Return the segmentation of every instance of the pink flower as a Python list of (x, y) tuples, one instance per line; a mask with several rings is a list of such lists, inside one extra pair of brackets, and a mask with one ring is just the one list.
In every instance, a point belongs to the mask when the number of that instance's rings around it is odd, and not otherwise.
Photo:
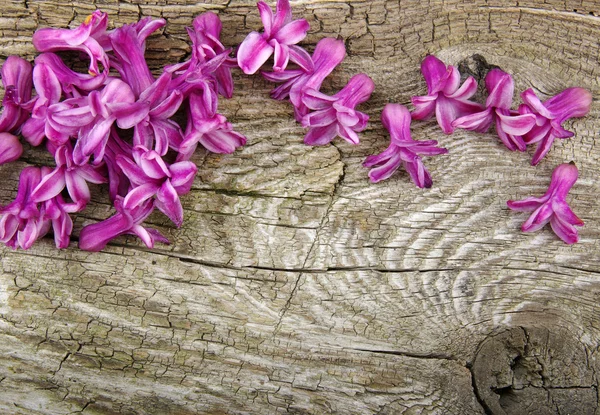
[(45, 28), (37, 30), (34, 34), (32, 39), (34, 47), (41, 52), (51, 52), (63, 50), (72, 50), (85, 52), (90, 58), (89, 72), (92, 76), (101, 74), (98, 64), (102, 64), (104, 75), (108, 74), (109, 66), (109, 61), (102, 44), (101, 37), (105, 36), (108, 20), (107, 14), (97, 10), (87, 17), (83, 23), (75, 29), (65, 29)]
[(246, 144), (247, 138), (234, 130), (232, 124), (228, 122), (224, 116), (215, 112), (208, 110), (202, 97), (197, 94), (193, 94), (189, 97), (188, 120), (183, 142), (179, 148), (178, 161), (189, 160), (196, 148), (198, 143), (202, 144), (207, 150), (216, 153), (233, 153), (235, 149)]
[(293, 20), (289, 0), (278, 0), (275, 15), (267, 4), (261, 0), (257, 4), (265, 31), (262, 35), (257, 32), (251, 32), (240, 45), (237, 54), (238, 64), (245, 74), (254, 74), (274, 53), (274, 60), (273, 71), (279, 72), (285, 69), (291, 56), (297, 55), (300, 48), (295, 45), (304, 38), (309, 28), (309, 24), (305, 19)]
[(133, 139), (133, 145), (141, 145), (147, 148), (152, 148), (163, 157), (170, 148), (177, 148), (183, 139), (183, 135), (181, 129), (177, 123), (170, 119), (180, 107), (183, 101), (183, 95), (178, 89), (170, 90), (171, 74), (165, 72), (139, 95), (138, 101), (128, 106), (124, 106), (114, 112), (115, 116), (122, 118), (119, 122), (119, 127), (127, 129), (134, 128)]
[(26, 167), (21, 172), (18, 186), (17, 195), (14, 201), (6, 206), (0, 208), (0, 241), (13, 249), (20, 247), (23, 249), (29, 249), (36, 240), (44, 236), (48, 231), (50, 227), (50, 221), (44, 220), (43, 215), (36, 203), (31, 200), (30, 195), (33, 189), (41, 181), (41, 169), (34, 167)]
[(79, 240), (79, 248), (88, 251), (99, 251), (103, 249), (109, 241), (121, 235), (128, 234), (136, 235), (145, 243), (148, 248), (153, 248), (156, 240), (168, 245), (169, 241), (157, 231), (153, 229), (144, 228), (141, 224), (153, 211), (154, 205), (152, 200), (148, 200), (136, 206), (130, 207), (125, 207), (122, 196), (117, 196), (114, 203), (117, 213), (111, 217), (103, 221), (86, 226), (81, 230)]
[(132, 153), (134, 161), (121, 155), (117, 159), (117, 163), (128, 178), (133, 188), (129, 192), (123, 200), (123, 209), (132, 209), (149, 199), (155, 198), (155, 206), (175, 223), (179, 228), (183, 221), (183, 210), (179, 196), (189, 192), (198, 168), (193, 163), (188, 161), (177, 162), (168, 166), (157, 152), (149, 150), (142, 146), (135, 146)]
[(415, 184), (421, 188), (428, 188), (432, 186), (432, 180), (419, 155), (425, 155), (429, 156), (448, 153), (447, 149), (436, 147), (438, 141), (432, 140), (419, 142), (412, 139), (410, 131), (411, 115), (407, 108), (398, 104), (387, 104), (382, 113), (382, 122), (385, 128), (390, 132), (391, 142), (388, 148), (380, 154), (367, 157), (363, 165), (367, 167), (373, 167), (368, 174), (373, 183), (388, 179), (402, 164)]
[(433, 55), (429, 55), (422, 62), (421, 69), (428, 88), (428, 94), (424, 96), (413, 96), (411, 100), (416, 109), (412, 113), (412, 118), (416, 120), (428, 119), (435, 114), (439, 125), (446, 134), (450, 134), (455, 130), (451, 123), (458, 118), (466, 115), (481, 111), (484, 106), (468, 100), (477, 92), (477, 81), (471, 76), (460, 87), (460, 75), (457, 68), (453, 66), (446, 67), (444, 63)]
[(61, 85), (56, 75), (50, 66), (41, 62), (36, 64), (33, 70), (33, 81), (37, 94), (33, 106), (31, 117), (23, 124), (22, 131), (22, 135), (30, 144), (35, 146), (40, 145), (46, 136), (52, 137), (59, 142), (65, 142), (69, 137), (69, 133), (65, 134), (60, 127), (52, 124), (48, 119), (48, 109), (55, 104), (59, 103), (62, 94)]
[(533, 212), (527, 221), (523, 224), (521, 228), (523, 232), (533, 232), (540, 229), (549, 222), (554, 232), (567, 244), (573, 244), (578, 242), (578, 234), (575, 226), (581, 226), (585, 223), (573, 213), (566, 201), (567, 194), (578, 178), (578, 170), (575, 164), (573, 162), (566, 164), (562, 164), (554, 169), (550, 185), (546, 193), (541, 197), (531, 197), (518, 201), (508, 200), (507, 205), (510, 209), (518, 211)]
[(221, 95), (227, 98), (231, 98), (233, 93), (233, 80), (230, 69), (237, 66), (236, 58), (229, 58), (230, 49), (226, 49), (220, 40), (222, 24), (219, 18), (215, 13), (210, 12), (206, 12), (194, 18), (193, 25), (193, 30), (188, 28), (188, 33), (193, 44), (192, 52), (196, 60), (204, 62), (211, 60), (217, 56), (225, 53), (226, 57), (223, 62), (214, 72), (214, 76), (216, 80), (218, 91)]
[(534, 114), (536, 117), (536, 125), (523, 137), (526, 144), (539, 143), (534, 154), (531, 164), (534, 165), (538, 164), (551, 148), (555, 138), (563, 139), (571, 137), (575, 134), (567, 130), (562, 127), (562, 123), (572, 117), (584, 117), (589, 113), (592, 100), (592, 96), (590, 92), (582, 88), (569, 88), (545, 101), (542, 103), (533, 90), (529, 89), (520, 94), (525, 103), (519, 107), (519, 112), (523, 114)]
[(518, 112), (510, 110), (514, 91), (514, 81), (510, 75), (498, 69), (492, 69), (487, 75), (485, 79), (486, 87), (489, 93), (486, 103), (486, 109), (480, 112), (475, 113), (458, 118), (452, 123), (453, 127), (466, 129), (483, 133), (487, 131), (492, 123), (495, 123), (497, 133), (500, 139), (510, 151), (518, 150), (525, 151), (526, 145), (522, 137), (524, 134), (528, 133), (535, 124), (536, 118), (531, 114), (519, 114)]
[(109, 37), (115, 58), (111, 60), (112, 66), (121, 74), (121, 79), (127, 83), (131, 88), (136, 98), (153, 84), (155, 80), (151, 73), (144, 56), (145, 52), (145, 42), (147, 37), (155, 31), (166, 25), (166, 21), (163, 19), (152, 20), (149, 16), (133, 24), (123, 26), (114, 30)]
[(324, 38), (317, 43), (312, 58), (308, 54), (302, 55), (302, 60), (297, 62), (299, 69), (289, 69), (278, 72), (262, 72), (263, 77), (272, 82), (282, 82), (282, 85), (274, 89), (271, 93), (272, 98), (279, 100), (285, 99), (289, 96), (295, 110), (295, 117), (300, 122), (304, 116), (308, 114), (309, 110), (303, 103), (302, 100), (305, 90), (314, 89), (318, 92), (324, 79), (342, 62), (346, 54), (345, 43), (341, 40), (330, 38)]
[[(35, 62), (36, 67), (41, 64), (46, 65), (49, 70), (57, 80), (67, 98), (77, 97), (81, 96), (82, 91), (86, 92), (101, 88), (106, 81), (107, 77), (78, 73), (67, 67), (60, 57), (53, 53), (43, 53), (36, 57)], [(36, 85), (40, 85), (39, 81)]]
[(106, 178), (98, 167), (88, 164), (78, 165), (73, 162), (73, 149), (71, 143), (68, 142), (63, 145), (56, 147), (51, 143), (47, 146), (54, 154), (55, 160), (57, 167), (45, 174), (40, 182), (32, 192), (31, 199), (35, 202), (42, 202), (47, 201), (59, 195), (63, 190), (66, 187), (70, 197), (75, 205), (79, 206), (80, 210), (84, 208), (90, 200), (91, 196), (87, 182), (99, 184), (108, 182)]
[(32, 91), (32, 66), (28, 61), (16, 56), (9, 56), (3, 65), (1, 71), (1, 80), (4, 87), (5, 93), (2, 103), (4, 108), (0, 117), (0, 132), (18, 132), (22, 125), (30, 117), (30, 111), (26, 108), (28, 103), (31, 99)]
[(365, 74), (358, 74), (351, 78), (345, 87), (335, 95), (329, 96), (312, 89), (305, 91), (303, 102), (306, 107), (314, 111), (303, 117), (302, 126), (309, 129), (303, 142), (308, 145), (323, 145), (329, 143), (338, 135), (352, 144), (359, 144), (359, 138), (357, 133), (365, 129), (369, 118), (367, 114), (355, 110), (356, 106), (368, 100), (375, 87), (373, 81)]
[(76, 164), (85, 164), (93, 154), (94, 159), (93, 164), (101, 163), (104, 153), (106, 144), (112, 127), (115, 122), (124, 128), (131, 127), (142, 117), (133, 105), (135, 98), (129, 85), (117, 78), (111, 78), (101, 90), (94, 90), (84, 97), (68, 99), (48, 107), (48, 114), (46, 122), (46, 134), (48, 139), (57, 145), (63, 145), (71, 136), (79, 136), (73, 151), (73, 159)]

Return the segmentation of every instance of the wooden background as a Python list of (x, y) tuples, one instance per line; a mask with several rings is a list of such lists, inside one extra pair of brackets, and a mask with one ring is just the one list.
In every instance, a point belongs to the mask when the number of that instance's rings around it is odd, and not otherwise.
[[(105, 188), (95, 187), (92, 205), (76, 218), (75, 238), (68, 250), (58, 251), (49, 236), (27, 251), (0, 250), (0, 414), (202, 414), (281, 413), (324, 414), (600, 414), (598, 387), (600, 320), (599, 196), (600, 192), (599, 106), (600, 4), (594, 1), (335, 1), (293, 1), (294, 16), (308, 18), (313, 29), (303, 44), (310, 49), (324, 36), (342, 36), (350, 55), (326, 82), (322, 90), (333, 94), (355, 73), (367, 72), (378, 85), (370, 101), (360, 107), (373, 118), (357, 147), (338, 140), (332, 145), (312, 148), (302, 145), (303, 129), (293, 120), (291, 105), (268, 99), (269, 83), (235, 71), (235, 98), (220, 103), (221, 110), (248, 139), (248, 145), (231, 156), (196, 153), (199, 172), (191, 194), (184, 197), (185, 225), (177, 230), (159, 213), (148, 220), (173, 242), (149, 250), (131, 236), (117, 239), (99, 254), (77, 250), (76, 236), (81, 226), (107, 217), (112, 213)], [(361, 161), (386, 147), (388, 139), (378, 117), (386, 102), (410, 103), (410, 96), (426, 93), (418, 65), (429, 52), (481, 78), (492, 64), (514, 75), (518, 92), (530, 86), (546, 97), (573, 85), (590, 89), (595, 97), (590, 116), (566, 123), (577, 136), (557, 143), (538, 167), (528, 165), (532, 154), (510, 153), (492, 136), (460, 132), (445, 137), (434, 122), (413, 124), (415, 139), (436, 139), (451, 152), (425, 161), (435, 180), (432, 190), (416, 189), (403, 171), (381, 184), (371, 185)], [(162, 17), (169, 21), (163, 33), (148, 41), (148, 57), (154, 68), (183, 59), (190, 51), (185, 31), (197, 14), (207, 10), (218, 12), (224, 23), (224, 43), (232, 47), (261, 26), (254, 0), (103, 1), (0, 0), (0, 58), (15, 54), (34, 59), (31, 35), (39, 26), (74, 27), (97, 7), (107, 12), (114, 27), (147, 16)], [(518, 230), (528, 215), (507, 210), (505, 200), (544, 193), (555, 165), (574, 160), (581, 173), (569, 199), (576, 213), (586, 222), (579, 245), (566, 246), (547, 228), (530, 235)], [(28, 149), (20, 162), (0, 167), (0, 203), (8, 203), (15, 195), (19, 170), (26, 164), (52, 163), (42, 149)]]

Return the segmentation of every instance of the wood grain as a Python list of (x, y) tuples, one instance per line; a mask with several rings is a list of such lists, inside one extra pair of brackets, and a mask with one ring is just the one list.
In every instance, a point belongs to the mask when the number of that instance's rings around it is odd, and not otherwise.
[[(294, 122), (290, 105), (268, 99), (270, 85), (260, 78), (235, 73), (235, 97), (220, 103), (221, 110), (248, 139), (248, 145), (231, 156), (198, 153), (194, 159), (200, 170), (191, 193), (183, 198), (185, 222), (176, 230), (163, 215), (154, 214), (148, 220), (173, 242), (149, 250), (132, 237), (120, 237), (99, 254), (79, 251), (75, 241), (81, 226), (108, 217), (112, 211), (105, 188), (95, 187), (92, 206), (76, 218), (75, 240), (68, 250), (57, 251), (48, 237), (26, 252), (0, 248), (0, 414), (240, 414), (244, 413), (443, 414), (599, 414), (597, 351), (600, 337), (600, 220), (597, 215), (600, 190), (599, 109), (600, 7), (595, 1), (330, 1), (293, 1), (294, 14), (308, 19), (312, 29), (303, 44), (309, 50), (325, 35), (344, 38), (349, 56), (324, 84), (323, 91), (333, 94), (354, 74), (366, 71), (378, 85), (371, 100), (361, 107), (373, 119), (357, 147), (340, 141), (326, 147), (304, 147), (302, 128)], [(595, 95), (590, 116), (566, 123), (577, 136), (557, 143), (538, 167), (529, 166), (531, 154), (509, 153), (494, 136), (459, 131), (448, 137), (432, 122), (412, 124), (415, 139), (436, 139), (451, 152), (425, 161), (435, 181), (432, 190), (416, 189), (403, 171), (381, 184), (369, 184), (363, 158), (386, 147), (388, 139), (378, 117), (386, 102), (410, 103), (410, 96), (426, 92), (418, 67), (428, 52), (481, 78), (489, 64), (513, 74), (518, 92), (531, 86), (543, 97), (571, 86), (587, 87)], [(164, 32), (148, 40), (148, 58), (155, 71), (190, 54), (185, 29), (196, 15), (209, 9), (219, 13), (224, 25), (224, 43), (234, 47), (261, 24), (253, 1), (124, 1), (64, 2), (43, 0), (3, 1), (0, 10), (0, 58), (15, 54), (34, 59), (31, 35), (39, 26), (75, 27), (96, 7), (108, 12), (114, 27), (148, 15), (168, 19)], [(506, 200), (544, 193), (555, 165), (574, 160), (581, 174), (568, 199), (585, 224), (579, 245), (565, 246), (548, 228), (530, 235), (519, 232), (526, 215), (506, 210)], [(0, 201), (5, 204), (15, 196), (19, 170), (26, 165), (52, 162), (40, 149), (27, 149), (23, 161), (0, 167)]]

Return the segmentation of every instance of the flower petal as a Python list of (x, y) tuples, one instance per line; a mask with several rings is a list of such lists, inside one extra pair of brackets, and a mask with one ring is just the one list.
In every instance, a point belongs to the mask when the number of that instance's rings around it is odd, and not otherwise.
[(491, 124), (494, 119), (492, 111), (492, 108), (487, 108), (486, 110), (458, 118), (451, 123), (454, 128), (458, 128), (483, 133), (487, 132)]
[(66, 183), (65, 176), (65, 169), (63, 168), (57, 167), (50, 173), (44, 176), (38, 185), (33, 190), (30, 196), (30, 200), (35, 203), (42, 202), (51, 199), (60, 193), (64, 188)]
[(311, 128), (306, 135), (304, 139), (304, 143), (311, 146), (324, 145), (330, 143), (338, 134), (337, 123), (333, 123), (327, 126)]
[(270, 37), (271, 36), (273, 23), (273, 13), (271, 8), (263, 1), (257, 2), (257, 7), (259, 10), (260, 17), (264, 28), (265, 36)]
[(502, 111), (496, 111), (496, 115), (499, 120), (498, 126), (507, 134), (521, 136), (527, 133), (532, 129), (536, 122), (536, 117), (532, 114), (527, 114), (515, 116), (507, 115), (503, 114)]
[(287, 45), (295, 45), (306, 37), (307, 32), (310, 28), (309, 23), (304, 19), (298, 19), (287, 24), (280, 29), (274, 34), (273, 38), (282, 44)]
[(381, 118), (383, 126), (389, 131), (391, 138), (391, 142), (394, 143), (412, 141), (410, 129), (411, 119), (411, 115), (407, 108), (401, 105), (389, 103), (385, 106), (382, 112)]
[(179, 228), (183, 221), (183, 209), (178, 194), (169, 181), (167, 179), (157, 191), (157, 197), (154, 205), (162, 212)]
[(436, 57), (432, 55), (428, 55), (421, 63), (421, 71), (422, 73), (428, 88), (428, 94), (431, 95), (441, 91), (444, 87), (448, 76), (448, 72), (445, 64)]
[(8, 133), (4, 132), (0, 132), (0, 165), (17, 160), (21, 155), (23, 151), (23, 148), (19, 140), (15, 135)]
[(264, 38), (257, 32), (251, 32), (240, 45), (238, 49), (237, 56), (238, 65), (246, 75), (254, 74), (269, 58), (274, 53), (274, 48), (266, 42)]

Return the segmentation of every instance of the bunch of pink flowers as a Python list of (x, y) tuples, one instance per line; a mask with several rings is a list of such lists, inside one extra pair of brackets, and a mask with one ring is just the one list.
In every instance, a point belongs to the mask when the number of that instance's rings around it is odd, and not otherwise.
[[(23, 150), (18, 133), (32, 146), (44, 145), (54, 158), (56, 167), (26, 167), (21, 174), (16, 200), (0, 209), (0, 241), (10, 247), (26, 249), (52, 229), (57, 248), (68, 247), (73, 226), (70, 214), (82, 211), (90, 200), (89, 184), (107, 183), (116, 213), (108, 219), (82, 228), (79, 238), (79, 248), (93, 251), (102, 250), (111, 239), (124, 234), (134, 234), (150, 248), (157, 241), (169, 243), (158, 231), (142, 226), (145, 219), (157, 208), (179, 228), (184, 220), (180, 197), (190, 191), (197, 169), (191, 158), (198, 145), (214, 153), (231, 153), (247, 142), (218, 111), (218, 95), (230, 98), (233, 92), (232, 68), (239, 66), (248, 76), (257, 72), (273, 57), (272, 71), (260, 71), (265, 80), (281, 84), (270, 93), (274, 99), (291, 101), (296, 119), (308, 130), (303, 141), (308, 145), (326, 145), (338, 136), (352, 144), (359, 144), (359, 134), (366, 128), (369, 116), (355, 108), (369, 99), (376, 86), (366, 74), (357, 74), (338, 92), (330, 96), (319, 91), (324, 81), (347, 55), (343, 40), (326, 38), (318, 42), (312, 55), (299, 46), (310, 28), (306, 19), (293, 20), (289, 0), (278, 0), (275, 12), (262, 0), (257, 4), (264, 29), (262, 33), (251, 32), (239, 46), (235, 59), (220, 41), (221, 22), (216, 14), (208, 12), (197, 17), (188, 31), (192, 44), (191, 58), (184, 62), (165, 66), (159, 76), (153, 76), (144, 58), (146, 38), (167, 23), (162, 19), (147, 19), (107, 31), (108, 15), (97, 10), (75, 29), (40, 29), (33, 35), (33, 44), (40, 53), (34, 65), (16, 56), (9, 57), (1, 69), (5, 92), (0, 123), (0, 164), (18, 160)], [(510, 150), (526, 151), (527, 145), (538, 144), (531, 165), (536, 165), (547, 154), (555, 140), (574, 136), (561, 126), (568, 118), (587, 116), (593, 97), (583, 88), (570, 88), (543, 102), (529, 89), (521, 94), (523, 104), (513, 111), (514, 81), (510, 75), (498, 69), (491, 70), (484, 79), (488, 95), (485, 105), (471, 101), (479, 86), (472, 76), (461, 84), (459, 70), (430, 55), (420, 65), (427, 87), (427, 95), (412, 97), (413, 111), (393, 102), (385, 106), (380, 119), (390, 135), (390, 145), (382, 153), (367, 157), (364, 163), (372, 182), (383, 181), (403, 166), (417, 187), (430, 188), (434, 182), (420, 157), (449, 153), (434, 140), (416, 141), (411, 136), (411, 121), (435, 117), (443, 132), (450, 135), (457, 128), (484, 133), (494, 124), (499, 140)], [(576, 226), (584, 225), (566, 203), (566, 195), (578, 177), (577, 167), (572, 163), (556, 167), (548, 192), (543, 197), (507, 202), (510, 209), (534, 212), (521, 229), (528, 233), (549, 224), (558, 236), (569, 244), (579, 241)], [(88, 74), (73, 72), (54, 51), (81, 52), (89, 57)], [(184, 129), (172, 118), (183, 109), (188, 118)], [(124, 139), (123, 131), (130, 130), (131, 140)]]

